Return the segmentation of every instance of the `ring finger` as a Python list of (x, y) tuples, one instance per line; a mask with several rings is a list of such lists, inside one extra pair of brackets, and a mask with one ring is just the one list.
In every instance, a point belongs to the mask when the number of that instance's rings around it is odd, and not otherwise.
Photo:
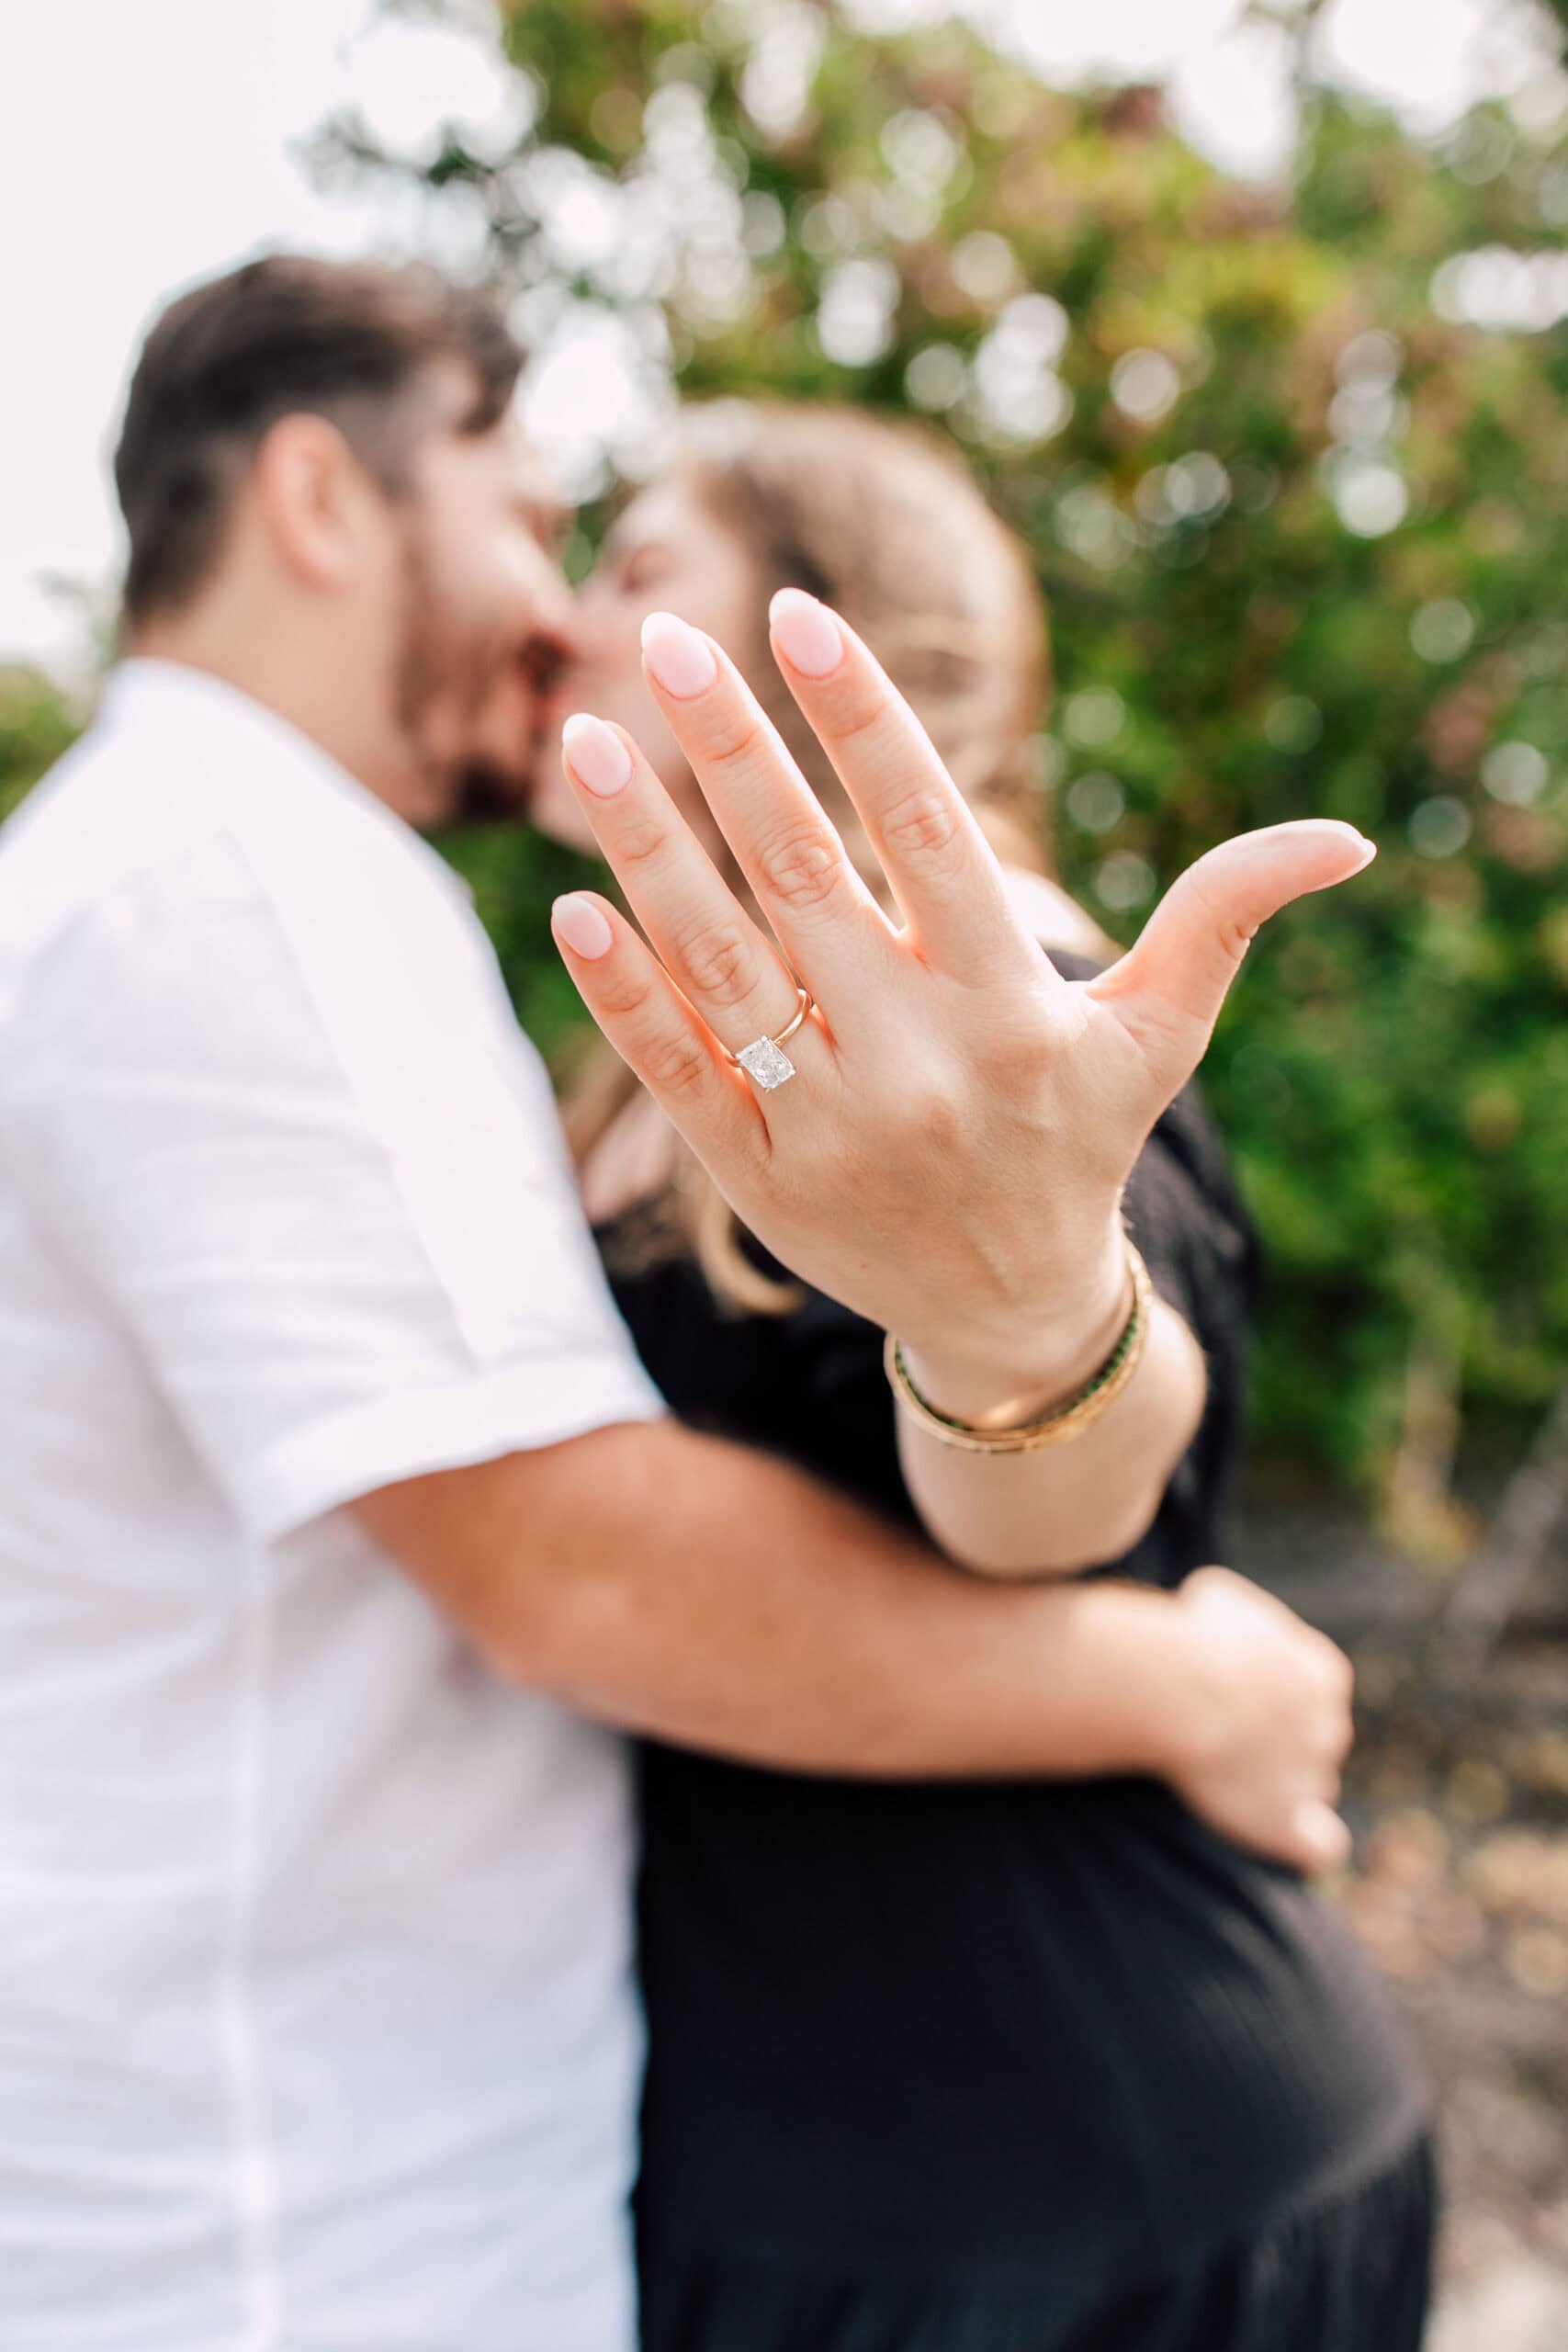
[[(657, 955), (727, 1052), (733, 1054), (787, 1027), (800, 1006), (795, 982), (774, 947), (725, 883), (632, 739), (621, 729), (588, 714), (577, 714), (563, 728), (562, 749), (566, 771), (607, 862)], [(790, 1043), (810, 1052), (807, 1023)]]

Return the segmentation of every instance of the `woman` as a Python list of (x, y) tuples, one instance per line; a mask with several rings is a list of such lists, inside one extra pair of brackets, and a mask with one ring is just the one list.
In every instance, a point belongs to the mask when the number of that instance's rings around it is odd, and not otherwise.
[[(1042, 875), (1005, 886), (948, 775), (1016, 863), (1027, 857), (1027, 731), (1037, 720), (1042, 618), (1022, 561), (962, 474), (927, 442), (843, 413), (742, 412), (625, 514), (583, 599), (571, 700), (624, 724), (575, 717), (564, 730), (570, 787), (538, 814), (565, 836), (596, 835), (678, 989), (612, 908), (583, 893), (558, 909), (556, 934), (591, 1012), (649, 1090), (602, 1088), (580, 1099), (587, 1193), (625, 1310), (653, 1374), (684, 1417), (787, 1453), (895, 1513), (916, 1512), (953, 1556), (990, 1573), (1066, 1572), (1095, 1563), (1172, 1589), (1213, 1552), (1215, 1504), (1233, 1454), (1250, 1247), (1221, 1155), (1183, 1081), (1198, 1059), (1247, 935), (1290, 896), (1345, 877), (1361, 860), (1340, 827), (1284, 828), (1225, 845), (1177, 887), (1121, 963)], [(650, 2039), (638, 2212), (649, 2352), (1416, 2352), (1426, 2302), (1434, 2198), (1423, 2091), (1390, 2014), (1346, 1941), (1298, 1877), (1244, 1853), (1152, 1781), (895, 1789), (807, 1781), (650, 1747), (646, 1758), (642, 1952)], [(796, 779), (715, 639), (730, 643), (810, 783)], [(941, 763), (854, 633), (859, 628), (905, 693)], [(781, 589), (772, 651), (754, 619)]]

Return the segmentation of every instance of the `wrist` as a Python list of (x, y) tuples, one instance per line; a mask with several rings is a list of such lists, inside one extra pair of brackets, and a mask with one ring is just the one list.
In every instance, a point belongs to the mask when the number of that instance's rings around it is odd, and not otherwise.
[(1168, 1595), (1171, 1610), (1162, 1631), (1159, 1706), (1151, 1717), (1146, 1770), (1179, 1786), (1209, 1770), (1226, 1753), (1234, 1728), (1236, 1692), (1234, 1678), (1228, 1682), (1212, 1636), (1200, 1623), (1182, 1590)]
[(953, 1346), (939, 1339), (903, 1344), (904, 1362), (916, 1388), (936, 1411), (981, 1429), (1016, 1428), (1032, 1420), (1091, 1380), (1113, 1351), (1126, 1325), (1134, 1296), (1128, 1248), (1119, 1216), (1101, 1249), (1074, 1279), (1069, 1295), (1058, 1294), (1050, 1307), (1019, 1315), (984, 1339)]
[(1179, 1782), (1201, 1746), (1197, 1725), (1202, 1711), (1188, 1655), (1192, 1646), (1178, 1596), (1159, 1589), (1108, 1578), (1055, 1589), (1046, 1605), (1061, 1605), (1070, 1591), (1075, 1637), (1063, 1644), (1061, 1625), (1056, 1625), (1052, 1652), (1058, 1673), (1096, 1690), (1096, 1753), (1087, 1769), (1093, 1773), (1129, 1774)]

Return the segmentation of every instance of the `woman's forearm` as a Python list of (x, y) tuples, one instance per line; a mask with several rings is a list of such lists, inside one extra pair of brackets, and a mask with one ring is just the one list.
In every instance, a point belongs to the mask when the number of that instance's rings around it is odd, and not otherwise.
[[(1148, 1529), (1169, 1478), (1202, 1418), (1207, 1385), (1202, 1353), (1186, 1323), (1165, 1301), (1156, 1298), (1138, 1369), (1116, 1402), (1081, 1434), (1030, 1453), (976, 1453), (945, 1443), (902, 1409), (898, 1415), (900, 1453), (907, 1487), (933, 1541), (953, 1559), (976, 1571), (1003, 1576), (1068, 1573), (1122, 1556)], [(925, 1363), (911, 1368), (922, 1393), (942, 1410), (962, 1418), (987, 1419), (983, 1380)]]

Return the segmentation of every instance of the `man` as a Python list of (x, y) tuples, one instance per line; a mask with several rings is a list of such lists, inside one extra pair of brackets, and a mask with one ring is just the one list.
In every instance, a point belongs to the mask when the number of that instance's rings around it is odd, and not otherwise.
[(629, 1852), (625, 1754), (592, 1717), (770, 1761), (871, 1773), (1160, 1770), (1215, 1817), (1305, 1860), (1347, 1733), (1340, 1663), (1269, 1604), (1213, 1577), (1179, 1600), (1102, 1588), (1001, 1590), (963, 1577), (782, 1464), (693, 1434), (663, 1416), (600, 1283), (543, 1084), (463, 892), (412, 829), (514, 797), (523, 785), (537, 665), (570, 626), (508, 415), (519, 354), (486, 306), (426, 275), (275, 259), (188, 294), (153, 327), (133, 381), (116, 469), (130, 538), (124, 663), (95, 728), (9, 828), (0, 857), (0, 2343), (48, 2352), (626, 2352), (634, 2334), (625, 2216), (639, 2048), (627, 1953)]

